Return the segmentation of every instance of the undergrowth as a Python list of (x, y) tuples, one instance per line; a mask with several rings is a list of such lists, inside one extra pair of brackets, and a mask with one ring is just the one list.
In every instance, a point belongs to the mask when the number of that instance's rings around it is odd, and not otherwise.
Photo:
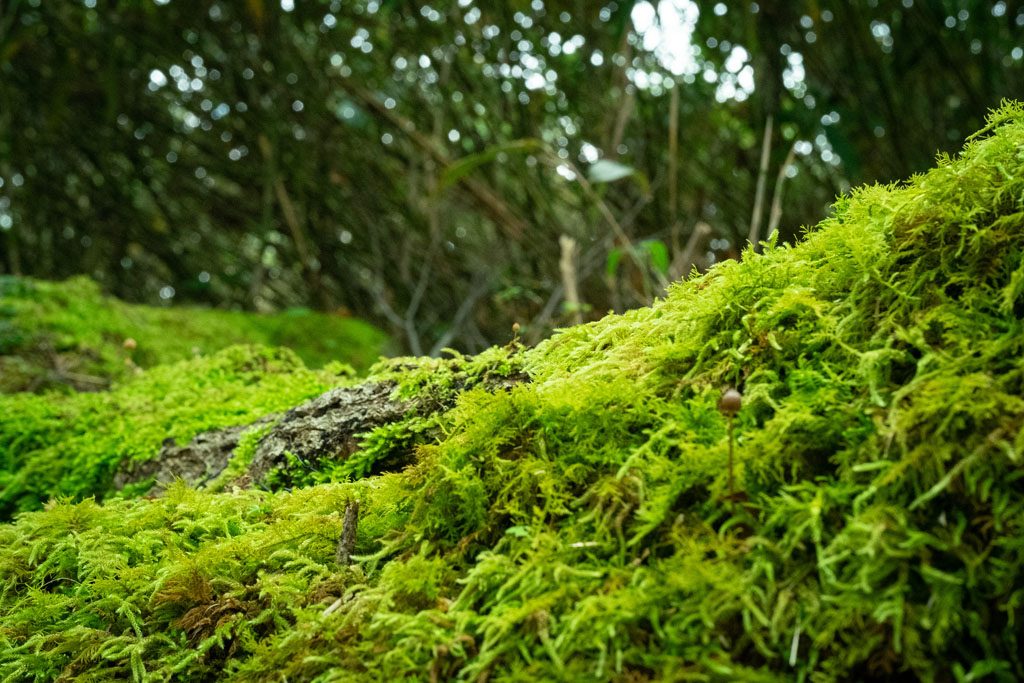
[[(535, 349), (512, 354), (531, 381), (459, 390), (457, 406), (438, 419), (436, 443), (420, 446), (414, 464), (399, 472), (287, 491), (195, 491), (179, 486), (155, 500), (56, 501), (0, 529), (0, 676), (10, 680), (411, 680), (822, 681), (846, 680), (1009, 681), (1024, 678), (1019, 608), (1024, 604), (1024, 398), (1024, 108), (1006, 103), (960, 155), (904, 185), (859, 188), (797, 246), (774, 245), (677, 285), (655, 306), (564, 331)], [(735, 425), (737, 496), (728, 496), (727, 423), (715, 404), (730, 385), (744, 394)], [(335, 562), (344, 511), (355, 500), (361, 511), (353, 565)], [(426, 390), (431, 377), (415, 367), (407, 391)]]
[(345, 362), (364, 372), (386, 349), (386, 335), (370, 325), (357, 319), (296, 309), (272, 315), (183, 307), (161, 308), (129, 304), (102, 295), (97, 284), (82, 276), (58, 283), (8, 277), (0, 278), (0, 392), (35, 391), (58, 388), (105, 389), (111, 382), (127, 378), (140, 369), (205, 355), (238, 343), (290, 347), (306, 364), (317, 368), (334, 361)]

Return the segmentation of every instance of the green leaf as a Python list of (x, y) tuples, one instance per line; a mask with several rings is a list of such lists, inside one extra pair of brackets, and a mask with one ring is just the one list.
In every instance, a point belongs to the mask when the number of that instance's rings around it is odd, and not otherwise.
[(641, 248), (647, 252), (651, 265), (656, 271), (664, 274), (668, 272), (669, 266), (669, 252), (665, 243), (659, 240), (647, 240), (641, 243)]
[(620, 248), (616, 247), (609, 251), (606, 262), (606, 273), (608, 277), (614, 277), (623, 256), (623, 252)]
[(450, 187), (484, 164), (492, 162), (500, 153), (528, 153), (535, 152), (543, 148), (544, 143), (538, 139), (526, 138), (493, 145), (480, 152), (465, 156), (452, 162), (446, 167), (441, 175), (439, 183), (439, 190), (444, 190)]

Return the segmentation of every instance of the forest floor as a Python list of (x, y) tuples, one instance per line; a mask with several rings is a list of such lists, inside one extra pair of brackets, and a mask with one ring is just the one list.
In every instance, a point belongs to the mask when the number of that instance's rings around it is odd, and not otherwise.
[[(120, 327), (87, 375), (110, 372), (110, 390), (82, 393), (70, 382), (48, 382), (50, 392), (0, 395), (0, 680), (150, 681), (575, 680), (648, 681), (1018, 680), (1023, 678), (1021, 608), (1024, 589), (1024, 107), (1009, 103), (954, 157), (901, 185), (860, 187), (796, 245), (770, 244), (680, 283), (653, 306), (562, 331), (533, 349), (513, 343), (473, 356), (381, 360), (362, 377), (338, 363), (310, 370), (294, 352), (265, 346), (169, 351), (144, 365), (125, 353), (157, 345), (156, 336), (128, 350)], [(0, 340), (54, 334), (8, 322)]]

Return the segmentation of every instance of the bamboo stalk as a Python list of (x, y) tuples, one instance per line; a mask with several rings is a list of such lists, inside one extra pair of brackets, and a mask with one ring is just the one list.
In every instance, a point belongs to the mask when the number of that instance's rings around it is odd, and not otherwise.
[(575, 261), (578, 248), (575, 240), (569, 236), (561, 235), (559, 241), (561, 251), (560, 266), (566, 301), (572, 313), (573, 323), (582, 324), (582, 310), (578, 292), (577, 274)]
[(773, 129), (773, 115), (768, 115), (766, 122), (762, 141), (760, 163), (755, 195), (754, 206), (748, 236), (748, 241), (756, 252), (761, 237), (760, 233), (763, 214), (765, 189), (771, 150), (771, 141)]
[(784, 162), (779, 169), (773, 193), (771, 208), (769, 212), (769, 221), (767, 235), (772, 235), (778, 228), (781, 221), (782, 207), (782, 191), (786, 178), (786, 172), (793, 163), (795, 158), (796, 148), (795, 143), (791, 147)]

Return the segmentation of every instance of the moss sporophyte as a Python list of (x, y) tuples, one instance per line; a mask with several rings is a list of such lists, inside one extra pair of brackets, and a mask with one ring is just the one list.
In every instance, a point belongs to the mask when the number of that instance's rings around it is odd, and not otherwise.
[[(1024, 151), (1024, 109), (1007, 103), (960, 153), (900, 185), (862, 187), (837, 200), (832, 214), (795, 245), (773, 245), (676, 284), (653, 306), (562, 331), (532, 350), (510, 344), (472, 358), (398, 359), (379, 364), (364, 381), (307, 370), (292, 354), (244, 348), (145, 370), (106, 393), (0, 397), (0, 489), (7, 522), (0, 527), (0, 680), (135, 680), (334, 681), (397, 680), (1011, 681), (1024, 679), (1020, 606), (1024, 592)], [(225, 443), (223, 474), (190, 487), (178, 482), (150, 499), (143, 480), (118, 493), (108, 488), (125, 461), (153, 461), (170, 435), (175, 458)]]
[(734, 504), (734, 497), (736, 493), (734, 483), (734, 451), (735, 447), (734, 420), (742, 405), (742, 395), (736, 389), (730, 388), (724, 392), (718, 404), (719, 411), (726, 417), (728, 426), (728, 500)]

